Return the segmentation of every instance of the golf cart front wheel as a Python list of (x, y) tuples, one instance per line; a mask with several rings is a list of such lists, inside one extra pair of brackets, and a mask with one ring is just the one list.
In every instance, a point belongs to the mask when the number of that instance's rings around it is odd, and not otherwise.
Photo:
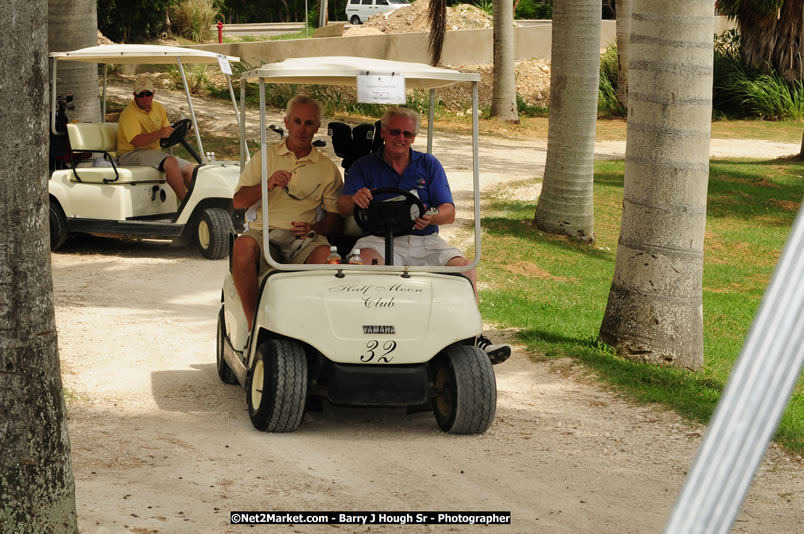
[(289, 340), (271, 339), (259, 344), (252, 363), (246, 390), (250, 419), (256, 429), (269, 432), (291, 432), (296, 430), (302, 421), (307, 393), (307, 361), (303, 347), (297, 343)]
[(229, 384), (237, 384), (238, 380), (224, 358), (225, 330), (225, 325), (223, 312), (223, 308), (222, 306), (218, 316), (216, 352), (217, 369), (218, 375), (222, 382)]
[(199, 250), (204, 257), (208, 259), (219, 259), (223, 258), (228, 254), (229, 234), (233, 232), (231, 218), (226, 210), (222, 208), (205, 208), (200, 213), (197, 220), (196, 231), (196, 242)]
[(432, 401), (435, 418), (442, 430), (455, 434), (479, 434), (485, 432), (493, 421), (496, 410), (496, 382), (492, 366), (486, 353), (477, 347), (465, 345), (454, 345), (446, 348), (434, 364), (434, 383), (436, 394)]

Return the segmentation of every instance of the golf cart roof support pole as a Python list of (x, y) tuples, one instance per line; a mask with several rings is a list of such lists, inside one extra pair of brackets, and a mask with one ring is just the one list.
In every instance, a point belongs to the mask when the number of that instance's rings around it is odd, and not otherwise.
[(240, 110), (239, 133), (240, 131), (240, 166), (241, 174), (246, 164), (250, 158), (247, 147), (246, 130), (245, 122), (246, 120), (246, 107), (245, 103), (246, 93), (246, 82), (242, 77), (240, 80), (240, 99), (243, 104)]
[(180, 57), (176, 56), (177, 63), (182, 80), (188, 104), (188, 108), (190, 113), (197, 143), (199, 151), (199, 154), (204, 162), (206, 162), (206, 155), (203, 146), (195, 115), (191, 97), (182, 62)]
[(730, 531), (754, 476), (791, 396), (804, 366), (804, 238), (804, 209), (800, 208), (789, 237), (722, 395), (665, 529), (665, 533), (689, 532), (726, 533)]
[(259, 102), (260, 116), (260, 143), (261, 165), (261, 198), (260, 200), (262, 208), (263, 228), (262, 234), (264, 255), (267, 262), (271, 267), (280, 268), (278, 264), (273, 260), (270, 253), (269, 240), (268, 201), (268, 192), (267, 185), (268, 177), (267, 143), (265, 117), (266, 112), (265, 93), (265, 78), (259, 77), (259, 88), (260, 98)]
[(481, 254), (481, 238), (480, 202), (479, 163), (479, 122), (478, 118), (479, 108), (478, 104), (479, 98), (479, 82), (475, 80), (472, 84), (473, 104), (472, 123), (473, 133), (472, 137), (473, 145), (473, 179), (475, 238), (475, 256), (471, 263), (473, 269), (479, 262)]
[(102, 111), (101, 122), (104, 123), (106, 122), (106, 111), (107, 97), (106, 99), (107, 91), (107, 78), (108, 64), (104, 63), (103, 78), (102, 101)]
[(238, 122), (238, 126), (240, 126), (240, 116), (237, 103), (237, 99), (236, 99), (231, 80), (231, 76), (227, 74), (226, 76), (227, 84), (229, 89), (230, 97), (232, 101), (235, 112), (235, 117)]
[(427, 147), (427, 153), (432, 155), (432, 151), (434, 128), (435, 100), (435, 89), (430, 89), (429, 94), (428, 122)]
[(51, 71), (51, 105), (50, 107), (51, 111), (50, 115), (51, 131), (54, 135), (62, 135), (56, 131), (56, 87), (57, 65), (58, 62), (56, 58), (52, 58)]

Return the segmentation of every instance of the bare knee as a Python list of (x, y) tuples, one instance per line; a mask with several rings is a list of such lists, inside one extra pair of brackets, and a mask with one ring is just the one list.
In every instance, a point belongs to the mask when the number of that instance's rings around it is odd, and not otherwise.
[(232, 270), (241, 273), (245, 273), (252, 270), (256, 273), (256, 264), (258, 259), (259, 247), (255, 240), (249, 236), (241, 236), (235, 240), (232, 252)]
[(322, 245), (315, 248), (315, 249), (307, 259), (305, 263), (310, 264), (323, 264), (327, 263), (327, 259), (329, 255), (330, 249), (327, 245)]

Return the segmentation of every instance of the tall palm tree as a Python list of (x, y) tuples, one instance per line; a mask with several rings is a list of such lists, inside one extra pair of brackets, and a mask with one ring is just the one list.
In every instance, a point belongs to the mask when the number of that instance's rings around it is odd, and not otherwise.
[(622, 219), (613, 279), (599, 337), (629, 359), (695, 369), (703, 364), (702, 272), (710, 141), (714, 18), (714, 0), (633, 0), (629, 104)]
[(498, 1), (493, 3), (493, 54), (494, 58), (493, 85), (491, 109), (491, 116), (503, 121), (514, 122), (519, 122), (516, 97), (515, 69), (514, 64), (514, 41), (513, 18), (514, 9), (511, 0), (507, 1)]
[[(0, 148), (4, 155), (5, 172), (0, 174), (0, 254), (0, 410), (0, 526), (1, 532), (77, 532), (75, 496), (59, 362), (52, 287), (47, 210), (48, 137), (47, 128), (47, 4), (45, 0), (7, 0), (3, 11), (14, 24), (14, 31), (0, 33), (0, 47), (4, 52), (4, 65), (11, 66), (0, 87), (7, 127), (0, 131)], [(9, 71), (17, 67), (17, 76)]]
[[(97, 0), (48, 0), (48, 52), (67, 51), (97, 45)], [(59, 80), (57, 87), (59, 95), (72, 94), (75, 108), (70, 114), (70, 119), (85, 122), (100, 122), (100, 107), (98, 95), (98, 71), (96, 63), (72, 62), (59, 62), (57, 76)]]
[(633, 0), (616, 0), (616, 39), (618, 59), (617, 99), (621, 106), (627, 110), (628, 80), (628, 66), (630, 59), (631, 14), (632, 10)]
[(593, 183), (594, 144), (596, 127), (600, 61), (600, 31), (601, 27), (600, 2), (596, 0), (557, 1), (553, 4), (550, 98), (547, 154), (542, 191), (535, 212), (535, 220), (537, 227), (547, 232), (568, 235), (584, 241), (594, 241)]
[(766, 72), (770, 67), (787, 80), (804, 80), (804, 66), (801, 59), (804, 54), (804, 0), (718, 0), (717, 7), (719, 12), (736, 20), (741, 38), (741, 52), (745, 66)]

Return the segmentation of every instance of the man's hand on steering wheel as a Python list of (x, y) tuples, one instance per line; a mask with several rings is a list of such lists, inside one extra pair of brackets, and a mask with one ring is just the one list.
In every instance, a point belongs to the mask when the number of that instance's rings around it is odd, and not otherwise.
[(160, 145), (163, 148), (168, 148), (181, 142), (189, 133), (192, 127), (192, 121), (189, 119), (181, 119), (181, 120), (174, 122), (171, 126), (162, 128), (162, 130), (170, 129), (169, 135), (165, 136), (161, 136)]
[(352, 197), (353, 202), (358, 206), (363, 209), (367, 208), (373, 198), (370, 190), (364, 187), (357, 191)]
[(428, 212), (423, 215), (415, 220), (414, 225), (415, 230), (422, 230), (429, 225), (432, 218), (432, 214)]

